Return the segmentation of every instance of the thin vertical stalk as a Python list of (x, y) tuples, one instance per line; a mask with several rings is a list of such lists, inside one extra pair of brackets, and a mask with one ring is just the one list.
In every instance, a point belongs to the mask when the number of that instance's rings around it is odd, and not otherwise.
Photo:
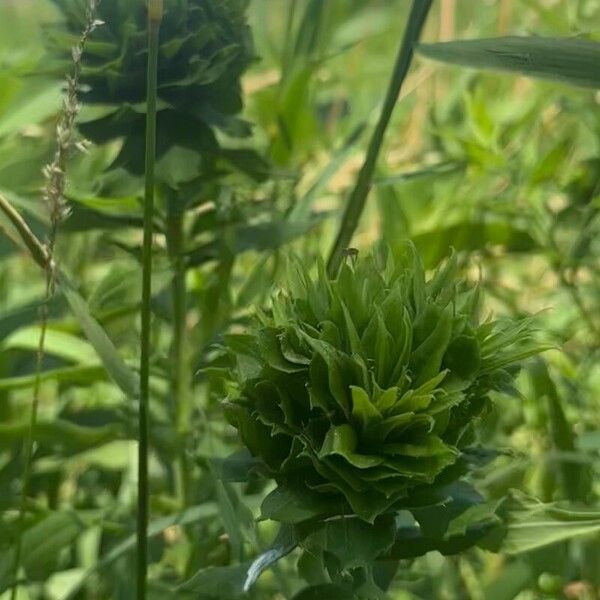
[(34, 434), (37, 422), (41, 384), (41, 377), (42, 367), (45, 351), (45, 343), (48, 321), (48, 311), (47, 306), (52, 294), (52, 283), (51, 266), (46, 270), (46, 289), (44, 301), (40, 307), (39, 312), (40, 332), (36, 357), (36, 366), (29, 425), (24, 445), (24, 465), (22, 479), (21, 501), (19, 509), (18, 532), (18, 537), (14, 555), (13, 571), (14, 575), (14, 580), (11, 592), (11, 600), (16, 600), (18, 591), (18, 575), (22, 557), (23, 543), (23, 533), (27, 498), (31, 477), (34, 447)]
[[(171, 385), (171, 390), (173, 401), (172, 419), (176, 430), (181, 439), (185, 439), (189, 428), (190, 406), (190, 373), (186, 343), (187, 297), (186, 299), (186, 271), (184, 257), (185, 241), (184, 214), (176, 194), (168, 190), (167, 227), (166, 234), (168, 251), (173, 273), (171, 287), (173, 330), (170, 354), (172, 368)], [(187, 501), (189, 492), (189, 469), (187, 461), (185, 448), (181, 448), (176, 469), (176, 486), (178, 498), (184, 507)]]
[(149, 491), (148, 484), (149, 427), (149, 373), (151, 346), (151, 302), (152, 256), (155, 178), (156, 120), (159, 35), (163, 12), (163, 0), (150, 0), (148, 7), (148, 58), (145, 169), (144, 219), (143, 250), (142, 256), (143, 272), (141, 314), (140, 398), (139, 407), (138, 478), (137, 543), (137, 600), (145, 600), (147, 595)]
[(405, 32), (396, 60), (378, 122), (370, 141), (365, 159), (354, 188), (346, 205), (339, 230), (329, 257), (327, 268), (330, 277), (335, 277), (343, 260), (344, 252), (350, 243), (358, 224), (366, 203), (378, 157), (383, 143), (385, 132), (389, 124), (398, 96), (411, 64), (414, 53), (414, 46), (417, 42), (432, 4), (434, 0), (413, 0)]

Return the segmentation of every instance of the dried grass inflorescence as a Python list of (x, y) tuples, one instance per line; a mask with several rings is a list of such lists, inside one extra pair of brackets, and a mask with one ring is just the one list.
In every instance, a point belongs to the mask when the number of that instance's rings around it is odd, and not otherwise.
[(57, 231), (60, 224), (69, 214), (69, 209), (65, 198), (66, 178), (66, 165), (71, 152), (74, 148), (86, 152), (87, 141), (79, 138), (76, 129), (76, 119), (80, 109), (78, 97), (84, 48), (89, 38), (97, 27), (104, 23), (95, 17), (101, 0), (89, 0), (86, 8), (84, 28), (77, 43), (71, 48), (72, 65), (70, 74), (66, 75), (66, 86), (61, 110), (56, 127), (56, 148), (52, 162), (45, 166), (43, 170), (45, 181), (43, 196), (48, 208), (51, 224), (51, 229), (48, 243), (51, 255), (55, 243)]

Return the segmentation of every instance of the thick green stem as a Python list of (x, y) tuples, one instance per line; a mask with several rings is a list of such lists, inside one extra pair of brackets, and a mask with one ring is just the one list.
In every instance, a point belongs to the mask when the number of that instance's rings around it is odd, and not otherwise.
[(149, 425), (149, 372), (151, 348), (151, 298), (154, 197), (155, 180), (154, 176), (156, 141), (156, 110), (159, 34), (162, 17), (162, 0), (150, 0), (148, 12), (149, 18), (147, 94), (145, 178), (143, 254), (143, 273), (141, 319), (140, 397), (139, 406), (138, 482), (137, 545), (137, 600), (145, 600), (147, 595), (149, 492), (148, 483)]
[[(186, 439), (189, 427), (190, 411), (190, 373), (186, 339), (187, 302), (186, 297), (186, 269), (184, 257), (185, 237), (183, 214), (175, 194), (169, 194), (168, 201), (167, 224), (167, 245), (173, 274), (171, 285), (172, 309), (173, 328), (170, 361), (172, 367), (171, 388), (173, 403), (172, 417), (174, 425), (180, 439)], [(181, 449), (176, 470), (176, 483), (179, 499), (185, 507), (189, 490), (189, 469), (184, 448)]]
[(333, 246), (328, 263), (328, 273), (330, 277), (335, 277), (342, 262), (345, 250), (349, 246), (362, 214), (370, 188), (378, 157), (383, 143), (385, 132), (390, 121), (398, 96), (411, 64), (414, 52), (414, 46), (418, 40), (433, 0), (413, 0), (412, 6), (405, 32), (399, 51), (378, 122), (369, 144), (366, 156), (358, 177), (356, 184), (348, 201), (343, 215), (339, 231)]

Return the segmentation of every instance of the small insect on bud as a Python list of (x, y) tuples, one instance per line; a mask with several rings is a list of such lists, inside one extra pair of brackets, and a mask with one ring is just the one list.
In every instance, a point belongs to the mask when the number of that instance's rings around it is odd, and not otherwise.
[(357, 260), (359, 253), (358, 249), (350, 247), (349, 248), (345, 248), (343, 251), (343, 257), (345, 258), (349, 258), (354, 262)]

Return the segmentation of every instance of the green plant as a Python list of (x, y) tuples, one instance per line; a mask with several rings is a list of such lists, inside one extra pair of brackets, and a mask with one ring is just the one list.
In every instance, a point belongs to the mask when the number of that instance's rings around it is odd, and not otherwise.
[[(300, 527), (304, 522), (311, 534), (333, 517), (358, 517), (364, 525), (356, 524), (367, 540), (383, 527), (389, 533), (372, 558), (394, 546), (396, 529), (389, 517), (400, 509), (433, 506), (459, 481), (495, 450), (478, 448), (477, 425), (489, 406), (491, 391), (511, 391), (520, 362), (544, 348), (534, 338), (530, 320), (479, 320), (479, 288), (457, 280), (455, 255), (427, 281), (420, 258), (412, 245), (408, 244), (396, 259), (382, 247), (366, 258), (348, 258), (335, 279), (329, 279), (321, 263), (316, 277), (298, 260), (290, 259), (286, 283), (272, 295), (272, 308), (244, 335), (228, 337), (227, 349), (234, 364), (231, 374), (237, 384), (226, 404), (226, 413), (252, 454), (260, 458), (267, 473), (277, 481), (277, 488), (263, 501), (262, 516)], [(404, 548), (404, 556), (418, 556), (423, 550), (422, 544)], [(444, 540), (428, 540), (443, 552)]]
[[(223, 161), (236, 160), (236, 153), (220, 147), (215, 134), (217, 130), (234, 137), (248, 137), (250, 126), (238, 117), (242, 105), (240, 77), (254, 59), (252, 40), (246, 21), (247, 0), (229, 0), (218, 2), (167, 0), (161, 32), (158, 63), (157, 142), (157, 181), (175, 190), (185, 185), (203, 184), (223, 166)], [(146, 52), (145, 47), (146, 14), (142, 3), (125, 0), (110, 0), (100, 6), (98, 16), (106, 24), (98, 33), (84, 58), (80, 81), (88, 89), (80, 95), (83, 103), (102, 107), (100, 113), (80, 124), (81, 132), (96, 145), (123, 138), (124, 142), (112, 168), (120, 167), (139, 177), (144, 173)], [(50, 37), (56, 57), (70, 60), (70, 45), (82, 29), (84, 22), (83, 3), (79, 0), (53, 0), (65, 18), (64, 25), (52, 31)], [(64, 64), (60, 59), (58, 69)]]
[[(170, 359), (175, 367), (170, 371), (171, 389), (169, 414), (175, 434), (188, 437), (192, 412), (191, 377), (194, 358), (189, 345), (187, 271), (206, 262), (223, 260), (224, 266), (218, 268), (227, 273), (230, 252), (223, 251), (215, 233), (221, 220), (237, 219), (226, 206), (214, 208), (197, 217), (195, 212), (212, 204), (215, 199), (227, 195), (220, 184), (224, 176), (233, 173), (247, 173), (260, 180), (267, 166), (252, 149), (232, 147), (232, 139), (250, 136), (250, 125), (237, 116), (242, 107), (240, 77), (254, 59), (252, 40), (246, 21), (247, 1), (205, 2), (165, 1), (165, 12), (157, 44), (156, 155), (153, 173), (159, 205), (150, 225), (156, 233), (164, 235), (172, 273), (168, 311), (172, 324)], [(101, 106), (100, 111), (91, 110), (92, 117), (79, 122), (80, 131), (97, 145), (121, 140), (120, 151), (108, 169), (115, 177), (108, 176), (109, 184), (116, 179), (127, 190), (139, 191), (138, 176), (142, 176), (147, 112), (143, 93), (147, 55), (144, 46), (145, 17), (142, 5), (122, 0), (113, 0), (102, 5), (98, 16), (109, 24), (98, 36), (82, 63), (81, 80), (87, 90), (80, 98), (87, 107)], [(55, 55), (60, 58), (74, 34), (81, 26), (81, 6), (79, 0), (54, 0), (65, 18), (64, 24), (53, 30), (50, 39)], [(183, 443), (173, 485), (183, 507), (190, 498), (191, 476)], [(207, 216), (209, 221), (208, 227), (202, 222)], [(226, 284), (220, 292), (226, 297)], [(125, 178), (115, 174), (126, 172)], [(110, 194), (119, 193), (112, 187)]]
[[(65, 72), (84, 24), (85, 0), (0, 3), (0, 231), (0, 345), (0, 593), (56, 600), (135, 598), (137, 588), (151, 598), (415, 599), (498, 599), (597, 594), (599, 533), (598, 336), (598, 134), (596, 37), (600, 0), (567, 3), (503, 0), (496, 3), (414, 2), (412, 15), (429, 12), (423, 38), (427, 42), (472, 36), (484, 39), (423, 47), (423, 54), (588, 86), (590, 90), (436, 67), (416, 54), (397, 98), (397, 84), (408, 63), (392, 66), (410, 4), (402, 0), (295, 0), (238, 2), (164, 0), (171, 26), (160, 35), (158, 121), (191, 123), (189, 140), (181, 128), (163, 129), (156, 162), (153, 218), (144, 220), (144, 140), (153, 111), (146, 111), (146, 1), (102, 0), (103, 21), (82, 58), (87, 78), (84, 87), (68, 82), (84, 99), (77, 123), (97, 144), (80, 143), (64, 177), (65, 154), (53, 159), (55, 124)], [(420, 329), (412, 300), (402, 303), (409, 320), (389, 318), (393, 296), (411, 295), (412, 281), (424, 281), (426, 310), (439, 326), (452, 315), (452, 329), (431, 392), (385, 372), (400, 352), (403, 328)], [(527, 337), (533, 311), (536, 323), (559, 350), (529, 362), (517, 379), (518, 361), (491, 386), (480, 354), (488, 313), (514, 315), (495, 324), (499, 331), (521, 324)], [(244, 112), (202, 104), (205, 87), (185, 74), (216, 75), (203, 59), (231, 74), (244, 71)], [(140, 340), (144, 340), (143, 383), (148, 430), (137, 412)], [(57, 167), (44, 172), (53, 191), (52, 218), (40, 203), (43, 164)], [(431, 273), (449, 274), (448, 303), (431, 293)], [(341, 220), (344, 230), (334, 267), (322, 264)], [(409, 19), (402, 58), (410, 57), (421, 23)], [(233, 76), (221, 95), (241, 106), (240, 77)], [(367, 317), (378, 336), (351, 334), (341, 301), (356, 329)], [(375, 439), (377, 425), (397, 426), (398, 441)], [(166, 103), (174, 72), (185, 75), (175, 102)], [(237, 57), (227, 62), (227, 20), (240, 18), (230, 32)], [(213, 55), (199, 45), (198, 25), (220, 49)], [(57, 292), (46, 302), (44, 274), (52, 268)], [(465, 416), (459, 440), (443, 415)], [(45, 237), (60, 223), (57, 248), (50, 253)], [(152, 289), (148, 290), (148, 247), (152, 236)], [(295, 259), (287, 260), (278, 248), (292, 241)], [(32, 397), (39, 398), (39, 418), (29, 422)], [(391, 253), (378, 247), (363, 259), (378, 237), (391, 246)], [(472, 329), (459, 335), (454, 321), (462, 316)], [(545, 37), (500, 37), (534, 30)], [(480, 271), (478, 286), (458, 279)], [(144, 270), (144, 329), (139, 330)], [(80, 138), (59, 135), (66, 150)], [(203, 114), (178, 100), (193, 97)], [(280, 283), (273, 301), (268, 292), (273, 279)], [(223, 416), (242, 426), (246, 442)], [(405, 277), (386, 271), (388, 259)], [(452, 246), (457, 254), (438, 270)], [(360, 133), (375, 129), (370, 144)], [(366, 280), (365, 299), (355, 291)], [(386, 81), (395, 74), (384, 102)]]

